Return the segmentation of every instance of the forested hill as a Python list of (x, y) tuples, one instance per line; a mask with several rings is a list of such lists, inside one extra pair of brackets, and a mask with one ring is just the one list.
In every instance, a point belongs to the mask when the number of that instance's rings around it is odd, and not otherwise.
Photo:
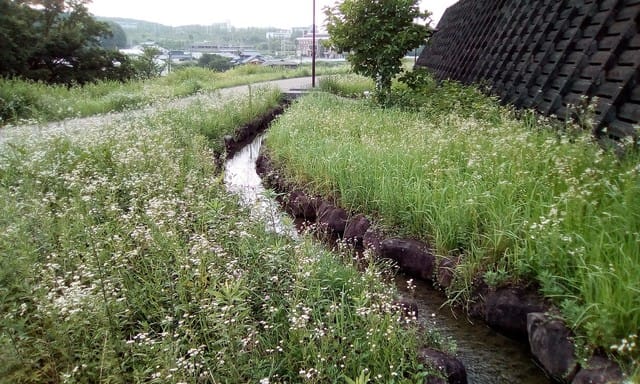
[[(123, 18), (95, 17), (99, 20), (120, 25), (126, 36), (128, 46), (133, 46), (148, 41), (153, 41), (168, 49), (184, 49), (194, 42), (208, 41), (219, 44), (230, 45), (241, 45), (252, 46), (259, 50), (269, 50), (270, 41), (266, 38), (267, 32), (273, 32), (278, 28), (260, 28), (256, 27), (240, 28), (234, 27), (226, 23), (220, 23), (208, 25), (189, 25), (174, 27), (147, 21)], [(300, 37), (304, 32), (305, 28), (295, 29), (288, 41), (294, 43), (296, 37)]]

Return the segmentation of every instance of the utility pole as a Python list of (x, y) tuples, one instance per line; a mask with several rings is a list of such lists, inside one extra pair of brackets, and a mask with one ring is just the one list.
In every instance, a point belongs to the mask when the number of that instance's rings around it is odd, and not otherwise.
[(315, 88), (316, 81), (315, 76), (316, 78), (316, 4), (315, 0), (313, 0), (313, 12), (312, 35), (312, 87)]

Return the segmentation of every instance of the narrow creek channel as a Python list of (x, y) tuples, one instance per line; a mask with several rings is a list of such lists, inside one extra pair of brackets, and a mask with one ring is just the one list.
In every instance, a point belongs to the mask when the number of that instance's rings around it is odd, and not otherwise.
[[(419, 310), (419, 317), (423, 324), (437, 328), (442, 336), (454, 340), (457, 347), (457, 355), (467, 370), (468, 382), (472, 384), (516, 383), (521, 384), (539, 384), (552, 383), (535, 364), (527, 346), (498, 334), (483, 324), (472, 324), (463, 313), (454, 314), (449, 307), (443, 307), (444, 297), (424, 282), (414, 280), (415, 289), (410, 290), (407, 285), (408, 278), (401, 275), (395, 280), (401, 295), (416, 302)], [(227, 190), (238, 195), (243, 204), (251, 208), (252, 214), (262, 218), (269, 230), (297, 237), (297, 232), (275, 200), (269, 197), (256, 170), (256, 165), (264, 135), (259, 135), (251, 142), (242, 148), (226, 161), (224, 180)]]

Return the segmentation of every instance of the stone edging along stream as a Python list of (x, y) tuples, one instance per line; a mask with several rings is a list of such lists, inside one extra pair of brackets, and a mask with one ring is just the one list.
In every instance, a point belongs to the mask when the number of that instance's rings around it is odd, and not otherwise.
[[(471, 303), (466, 312), (475, 319), (480, 319), (496, 331), (529, 344), (532, 354), (546, 374), (557, 382), (578, 384), (623, 383), (624, 375), (618, 364), (601, 354), (595, 354), (585, 363), (578, 359), (570, 329), (555, 315), (557, 311), (534, 289), (524, 286), (489, 287), (480, 277), (475, 281)], [(403, 273), (429, 282), (437, 289), (447, 288), (451, 285), (456, 267), (460, 261), (460, 256), (438, 259), (429, 244), (417, 240), (389, 237), (374, 227), (368, 218), (361, 214), (348, 212), (329, 199), (308, 194), (300, 187), (289, 184), (265, 155), (261, 154), (257, 166), (257, 171), (266, 187), (273, 189), (278, 193), (278, 200), (286, 212), (298, 219), (317, 224), (318, 227), (358, 248), (367, 250), (377, 257), (393, 259)], [(227, 158), (266, 129), (272, 120), (282, 113), (291, 100), (286, 100), (282, 105), (271, 110), (237, 130), (234, 136), (224, 136)], [(466, 375), (460, 362), (434, 350), (430, 355), (425, 351), (423, 358), (437, 362), (436, 366), (443, 367), (443, 374), (448, 377), (447, 381), (426, 381), (430, 383), (466, 383)]]

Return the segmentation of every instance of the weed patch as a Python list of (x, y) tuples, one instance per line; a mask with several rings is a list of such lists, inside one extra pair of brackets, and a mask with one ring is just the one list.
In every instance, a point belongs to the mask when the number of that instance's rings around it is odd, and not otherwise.
[(395, 290), (381, 279), (391, 272), (386, 266), (372, 262), (364, 273), (307, 240), (297, 241), (265, 231), (263, 223), (256, 223), (225, 190), (213, 161), (209, 142), (219, 142), (224, 134), (233, 134), (233, 125), (219, 124), (205, 136), (198, 132), (225, 114), (247, 116), (273, 99), (271, 92), (255, 92), (250, 103), (245, 99), (234, 99), (218, 105), (200, 105), (190, 109), (129, 120), (116, 125), (89, 127), (82, 135), (30, 137), (3, 142), (0, 160), (0, 275), (0, 383), (85, 382), (251, 382), (255, 383), (336, 382), (367, 372), (374, 382), (421, 382), (428, 372), (417, 360), (419, 348), (429, 339), (430, 331), (416, 328), (415, 319), (404, 317), (393, 303)]

